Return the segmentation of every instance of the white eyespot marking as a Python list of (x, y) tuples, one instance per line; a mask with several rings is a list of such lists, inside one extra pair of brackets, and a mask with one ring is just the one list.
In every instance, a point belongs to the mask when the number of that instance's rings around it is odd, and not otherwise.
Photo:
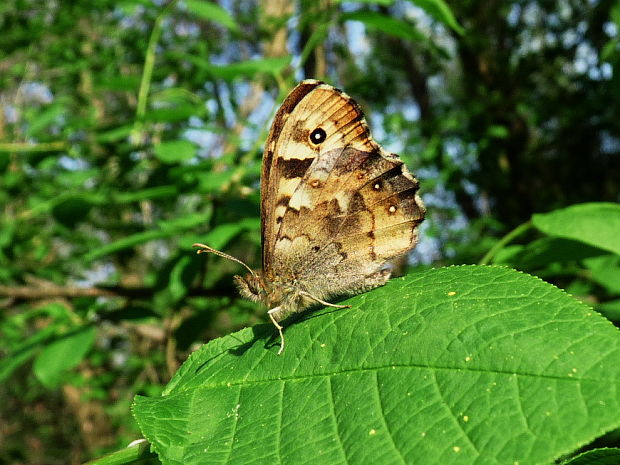
[(317, 188), (321, 186), (321, 184), (320, 180), (316, 179), (314, 179), (309, 183), (312, 187)]
[(395, 213), (397, 209), (396, 206), (393, 205), (389, 207), (388, 211), (391, 213)]
[(319, 127), (319, 128), (314, 129), (310, 135), (310, 140), (313, 144), (317, 145), (323, 142), (324, 142), (327, 137), (326, 131)]
[(373, 188), (376, 190), (380, 190), (381, 186), (380, 183), (375, 183), (377, 184), (374, 184)]

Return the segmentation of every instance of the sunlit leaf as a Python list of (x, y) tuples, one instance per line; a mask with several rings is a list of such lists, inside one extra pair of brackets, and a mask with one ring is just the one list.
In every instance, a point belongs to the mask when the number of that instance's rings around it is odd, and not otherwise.
[(324, 309), (290, 325), (286, 330), (287, 346), (280, 357), (272, 325), (260, 325), (213, 341), (194, 352), (169, 383), (161, 398), (136, 397), (133, 412), (142, 431), (164, 464), (219, 464), (280, 463), (310, 464), (479, 463), (548, 463), (591, 441), (594, 437), (620, 425), (620, 363), (620, 333), (600, 315), (562, 291), (538, 279), (505, 268), (464, 266), (431, 270), (391, 281), (388, 285), (346, 301), (351, 309)]
[(620, 204), (599, 202), (600, 203), (587, 203), (575, 205), (543, 214), (536, 214), (532, 216), (532, 224), (542, 232), (551, 236), (561, 237), (576, 240), (620, 255), (620, 214)]

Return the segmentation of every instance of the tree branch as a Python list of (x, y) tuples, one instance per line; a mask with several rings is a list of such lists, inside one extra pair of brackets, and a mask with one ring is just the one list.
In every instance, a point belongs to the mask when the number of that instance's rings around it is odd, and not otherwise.
[[(67, 298), (90, 297), (111, 297), (134, 298), (145, 298), (152, 297), (157, 291), (157, 289), (150, 287), (97, 286), (91, 287), (63, 286), (46, 285), (40, 286), (16, 286), (16, 287), (0, 285), (0, 297), (25, 300), (34, 300), (63, 297)], [(229, 289), (215, 290), (211, 290), (200, 288), (194, 288), (189, 290), (188, 295), (193, 297), (196, 296), (226, 296), (230, 295)]]

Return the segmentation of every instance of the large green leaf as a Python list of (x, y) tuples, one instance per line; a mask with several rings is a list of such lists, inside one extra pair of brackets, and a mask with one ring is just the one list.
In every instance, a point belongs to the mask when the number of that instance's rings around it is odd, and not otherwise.
[(544, 233), (553, 236), (576, 240), (620, 255), (620, 204), (616, 203), (584, 203), (553, 211), (549, 213), (533, 215), (532, 222), (535, 227)]
[(353, 308), (344, 310), (325, 309), (311, 314), (286, 329), (287, 347), (280, 357), (272, 326), (263, 324), (208, 343), (189, 357), (159, 398), (136, 397), (133, 412), (143, 433), (165, 464), (370, 464), (437, 463), (480, 464), (547, 463), (583, 445), (607, 431), (620, 426), (620, 332), (596, 312), (560, 290), (536, 278), (506, 268), (466, 266), (432, 270), (392, 281), (386, 286), (348, 300)]

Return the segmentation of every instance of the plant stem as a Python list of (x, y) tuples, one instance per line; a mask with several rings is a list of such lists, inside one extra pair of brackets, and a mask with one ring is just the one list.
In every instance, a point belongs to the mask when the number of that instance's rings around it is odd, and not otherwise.
[(0, 152), (36, 152), (59, 151), (67, 150), (69, 146), (68, 142), (64, 141), (56, 141), (58, 142), (38, 143), (0, 143)]
[(82, 465), (117, 465), (137, 463), (148, 463), (148, 459), (157, 458), (156, 454), (150, 451), (150, 444), (144, 440), (132, 446), (125, 448), (102, 457), (85, 463)]
[(531, 227), (531, 220), (528, 221), (518, 226), (503, 237), (485, 254), (478, 264), (482, 265), (486, 265), (491, 261), (498, 251), (504, 247), (514, 239), (522, 234), (526, 231)]
[(171, 0), (169, 4), (165, 7), (157, 17), (154, 23), (149, 39), (146, 52), (143, 70), (138, 94), (138, 98), (136, 110), (136, 116), (131, 136), (131, 141), (136, 145), (142, 143), (143, 139), (143, 127), (151, 81), (155, 62), (155, 54), (157, 44), (161, 35), (163, 20), (174, 7), (179, 0)]

